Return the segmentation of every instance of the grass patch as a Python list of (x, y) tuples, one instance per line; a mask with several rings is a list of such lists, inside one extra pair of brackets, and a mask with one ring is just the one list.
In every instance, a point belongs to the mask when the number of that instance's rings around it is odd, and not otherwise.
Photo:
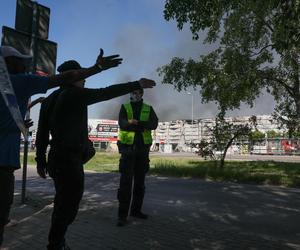
[(97, 152), (95, 156), (86, 164), (85, 165), (85, 169), (104, 173), (109, 172), (114, 172), (118, 171), (119, 157), (120, 159), (120, 157), (118, 153), (103, 153)]
[[(29, 152), (28, 155), (28, 159), (27, 164), (30, 165), (36, 165), (35, 156), (35, 152)], [(20, 156), (20, 162), (22, 166), (23, 164), (23, 153), (21, 153)]]
[[(189, 177), (214, 180), (219, 181), (228, 181), (242, 183), (260, 184), (281, 185), (292, 187), (300, 187), (300, 163), (291, 163), (267, 161), (226, 161), (223, 169), (217, 168), (217, 163), (213, 161), (204, 161), (200, 159), (193, 160), (185, 158), (176, 158), (156, 156), (151, 156), (151, 163), (150, 174), (162, 176)], [(109, 153), (97, 152), (94, 158), (85, 165), (85, 169), (104, 173), (107, 172), (117, 172), (120, 155), (117, 153)], [(35, 165), (34, 157), (36, 153), (29, 153), (28, 160), (28, 164)]]
[[(118, 153), (97, 152), (95, 156), (84, 166), (86, 170), (91, 170), (99, 172), (109, 172), (118, 171), (119, 155)], [(29, 152), (28, 157), (28, 165), (36, 165), (35, 156), (35, 152)], [(22, 165), (23, 163), (23, 154), (21, 154), (20, 161)]]
[(156, 162), (153, 168), (151, 168), (150, 173), (153, 174), (165, 176), (186, 177), (191, 177), (214, 180), (221, 181), (229, 181), (241, 183), (261, 184), (282, 185), (292, 187), (300, 187), (300, 163), (290, 163), (267, 161), (251, 161), (247, 162), (237, 161), (227, 161), (223, 169), (217, 168), (217, 163), (213, 161), (192, 161), (186, 160), (184, 164), (177, 164), (177, 162), (166, 160), (161, 160)]

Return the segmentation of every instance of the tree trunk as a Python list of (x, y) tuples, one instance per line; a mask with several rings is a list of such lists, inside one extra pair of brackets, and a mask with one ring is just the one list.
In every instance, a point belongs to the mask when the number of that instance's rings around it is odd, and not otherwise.
[(235, 135), (234, 137), (230, 139), (225, 148), (220, 161), (220, 166), (219, 164), (220, 168), (224, 169), (222, 168), (224, 168), (225, 160), (228, 148), (230, 147), (233, 141), (236, 137)]
[(300, 95), (298, 95), (298, 99), (294, 101), (296, 101), (296, 107), (297, 119), (299, 122), (300, 118)]
[(226, 155), (225, 152), (224, 152), (220, 161), (219, 167), (222, 169), (224, 168), (225, 160)]

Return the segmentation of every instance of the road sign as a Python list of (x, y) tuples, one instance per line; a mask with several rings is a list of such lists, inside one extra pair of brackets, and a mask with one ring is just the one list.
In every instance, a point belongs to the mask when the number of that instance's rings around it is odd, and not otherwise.
[[(26, 33), (32, 33), (33, 30), (35, 30), (35, 36), (36, 36), (43, 39), (48, 39), (49, 27), (50, 14), (50, 10), (49, 8), (36, 3), (29, 0), (17, 0), (16, 16), (15, 25), (15, 29)], [(34, 17), (36, 19), (34, 23), (33, 21)], [(34, 28), (33, 25), (37, 25)]]
[[(33, 58), (29, 69), (32, 73), (37, 72), (40, 74), (55, 74), (57, 46), (56, 43), (47, 40), (48, 38), (49, 23), (50, 17), (50, 9), (30, 0), (17, 0), (17, 4), (15, 26), (15, 30), (7, 27), (3, 27), (2, 32), (2, 45), (6, 45), (14, 47), (22, 53), (27, 54), (31, 54)], [(22, 199), (23, 204), (25, 201), (26, 182), (27, 170), (27, 163), (28, 145), (27, 134), (25, 138), (23, 165)], [(13, 101), (18, 107), (14, 93), (9, 95), (10, 101)], [(17, 118), (12, 114), (14, 119), (18, 123)], [(9, 105), (9, 101), (5, 100), (7, 105)], [(4, 99), (8, 96), (3, 95)], [(29, 118), (29, 112), (27, 117)]]
[(93, 141), (105, 141), (110, 142), (115, 141), (115, 143), (118, 139), (118, 131), (119, 127), (118, 125), (118, 121), (114, 120), (91, 119), (89, 122), (88, 126), (89, 130), (89, 139)]
[[(50, 75), (55, 73), (56, 66), (57, 44), (54, 42), (40, 38), (36, 38), (35, 45), (35, 52), (36, 50), (35, 57), (36, 55), (35, 62), (35, 68), (31, 69), (32, 72), (40, 71)], [(7, 45), (11, 46), (15, 48), (24, 54), (30, 54), (31, 35), (27, 33), (15, 30), (9, 27), (3, 26), (2, 31), (2, 45)]]

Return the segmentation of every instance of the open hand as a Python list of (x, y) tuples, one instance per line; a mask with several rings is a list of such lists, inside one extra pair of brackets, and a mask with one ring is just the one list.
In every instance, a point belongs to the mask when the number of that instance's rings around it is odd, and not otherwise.
[(100, 49), (100, 53), (97, 59), (96, 64), (97, 66), (103, 70), (106, 70), (110, 68), (116, 67), (120, 64), (121, 64), (123, 59), (118, 56), (120, 55), (113, 55), (105, 57), (103, 57), (104, 51), (103, 53), (103, 49)]
[(152, 88), (156, 85), (155, 81), (149, 79), (143, 78), (142, 78), (137, 82), (139, 82), (142, 88)]

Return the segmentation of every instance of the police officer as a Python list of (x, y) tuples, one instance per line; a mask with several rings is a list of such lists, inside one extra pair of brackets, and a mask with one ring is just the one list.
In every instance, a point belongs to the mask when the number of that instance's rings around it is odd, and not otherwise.
[(158, 123), (158, 119), (153, 108), (149, 105), (143, 102), (143, 90), (141, 88), (130, 93), (130, 102), (122, 105), (119, 114), (119, 124), (120, 128), (118, 145), (121, 156), (119, 165), (120, 177), (120, 183), (118, 191), (119, 208), (118, 211), (118, 221), (117, 226), (124, 226), (127, 222), (128, 213), (130, 208), (130, 215), (137, 218), (143, 219), (147, 219), (149, 216), (141, 211), (145, 192), (145, 176), (149, 168), (149, 153), (152, 142), (151, 130), (156, 130)]

